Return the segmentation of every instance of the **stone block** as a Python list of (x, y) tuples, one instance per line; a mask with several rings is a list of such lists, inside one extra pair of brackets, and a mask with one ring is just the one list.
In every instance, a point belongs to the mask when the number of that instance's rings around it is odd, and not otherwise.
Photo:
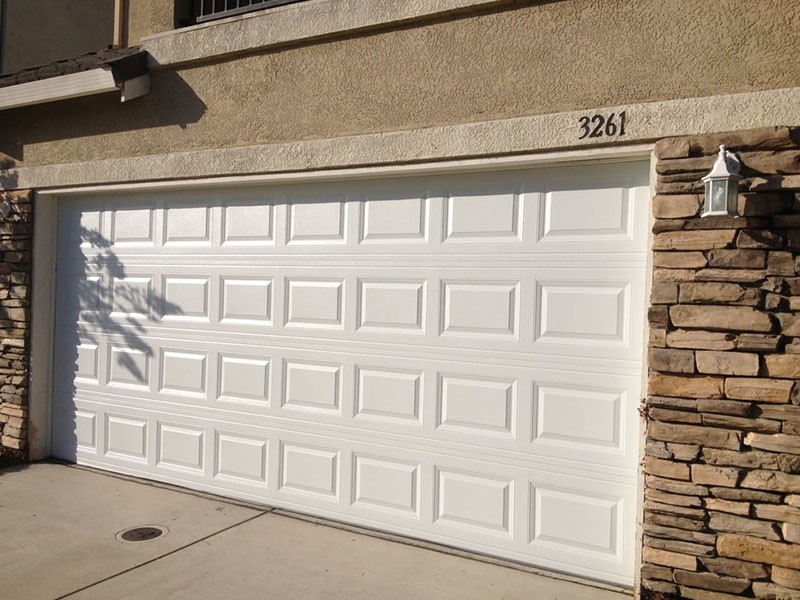
[(769, 315), (750, 307), (704, 305), (700, 306), (687, 305), (670, 306), (669, 313), (670, 319), (675, 326), (681, 328), (690, 328), (744, 332), (756, 332), (767, 333), (772, 330), (773, 325)]
[(696, 496), (701, 497), (706, 496), (710, 493), (706, 487), (686, 482), (664, 478), (656, 476), (649, 475), (645, 478), (647, 487), (672, 494), (681, 494), (689, 496)]
[(663, 407), (681, 410), (695, 411), (697, 406), (697, 400), (692, 398), (686, 398), (662, 396), (648, 396), (646, 402), (649, 407)]
[(696, 356), (697, 369), (700, 373), (709, 374), (734, 375), (753, 376), (758, 374), (759, 368), (759, 359), (758, 354), (737, 352), (697, 351)]
[(741, 304), (755, 306), (760, 301), (761, 291), (750, 288), (745, 288), (737, 283), (719, 282), (693, 282), (680, 285), (679, 302), (684, 303)]
[(703, 253), (698, 251), (685, 252), (677, 251), (675, 252), (655, 252), (653, 256), (653, 263), (655, 267), (670, 269), (695, 269), (707, 266), (708, 261)]
[(719, 249), (708, 252), (708, 263), (710, 267), (729, 269), (765, 269), (767, 262), (767, 253), (761, 250), (745, 249)]
[(698, 424), (702, 424), (702, 416), (695, 412), (683, 411), (654, 407), (649, 409), (649, 417), (655, 420), (659, 421), (679, 423)]
[(675, 304), (678, 300), (678, 286), (676, 283), (664, 282), (654, 283), (651, 289), (651, 296), (650, 298), (651, 304)]
[(732, 245), (736, 235), (735, 231), (723, 229), (717, 230), (709, 230), (685, 231), (674, 231), (655, 234), (653, 250), (683, 250), (687, 251), (720, 249)]
[(653, 198), (652, 203), (652, 208), (653, 216), (658, 219), (671, 219), (689, 217), (694, 217), (699, 214), (702, 203), (700, 196), (693, 194), (686, 194), (682, 195), (658, 195)]
[(703, 498), (704, 505), (707, 510), (732, 514), (745, 517), (750, 515), (751, 504), (744, 502), (736, 502), (715, 498)]
[(791, 252), (777, 251), (769, 251), (767, 259), (767, 265), (766, 270), (769, 275), (794, 276), (796, 272), (794, 264), (794, 258)]
[(728, 487), (736, 487), (741, 476), (742, 470), (732, 467), (725, 467), (713, 465), (693, 464), (691, 467), (691, 480), (694, 484)]
[(662, 526), (646, 521), (643, 525), (643, 531), (647, 534), (653, 537), (659, 537), (663, 539), (684, 541), (686, 542), (713, 545), (716, 540), (716, 533), (707, 533), (696, 531), (688, 531), (679, 528)]
[(688, 157), (690, 152), (689, 139), (685, 137), (662, 138), (656, 142), (654, 150), (658, 159), (671, 159)]
[(648, 427), (648, 438), (661, 441), (700, 445), (706, 447), (739, 450), (741, 446), (742, 433), (735, 431), (710, 427), (664, 423), (658, 422), (651, 422)]
[[(712, 590), (701, 589), (684, 586), (679, 586), (679, 596), (674, 597), (690, 600), (741, 600), (741, 595), (734, 595)], [(674, 600), (672, 597), (668, 600)]]
[(756, 537), (734, 534), (723, 534), (718, 537), (716, 544), (717, 551), (721, 557), (738, 559), (751, 562), (764, 563), (770, 565), (776, 565), (792, 569), (800, 569), (800, 546), (772, 541)]
[(757, 283), (766, 278), (766, 270), (727, 269), (707, 268), (696, 272), (693, 278), (687, 280), (695, 280), (701, 282), (731, 282), (748, 283), (750, 284)]
[(697, 532), (702, 532), (705, 528), (705, 524), (704, 520), (669, 514), (654, 511), (645, 513), (645, 519), (649, 524), (654, 525), (678, 529), (686, 532), (690, 531)]
[(791, 523), (796, 525), (800, 525), (800, 508), (783, 505), (767, 504), (754, 504), (754, 510), (755, 516), (761, 519), (785, 523)]
[(718, 574), (723, 575), (751, 580), (765, 578), (769, 575), (768, 569), (762, 564), (723, 558), (718, 558), (704, 557), (699, 560), (707, 570)]
[(690, 269), (684, 269), (664, 268), (656, 267), (653, 272), (653, 281), (657, 283), (668, 282), (679, 283), (692, 281), (696, 278), (697, 271)]
[(756, 470), (745, 473), (740, 485), (744, 488), (751, 488), (756, 490), (771, 491), (783, 493), (791, 493), (796, 494), (800, 493), (800, 475), (787, 474), (779, 471)]
[(756, 405), (750, 402), (734, 400), (702, 399), (697, 401), (697, 410), (704, 413), (711, 413), (745, 417), (753, 416), (756, 410)]
[(649, 395), (698, 398), (723, 398), (724, 379), (718, 377), (682, 375), (666, 375), (658, 373), (652, 373), (649, 379)]
[(694, 556), (685, 555), (669, 551), (645, 547), (642, 551), (642, 558), (644, 562), (691, 571), (696, 571), (698, 566), (698, 559)]
[(664, 372), (685, 373), (695, 373), (695, 359), (694, 352), (690, 350), (676, 349), (669, 348), (667, 349), (650, 349), (648, 356), (648, 367), (653, 370)]
[(690, 571), (676, 570), (674, 576), (675, 583), (682, 585), (734, 594), (739, 594), (750, 588), (750, 581), (746, 579), (734, 578), (723, 576), (708, 572), (703, 573)]
[(758, 490), (735, 488), (716, 487), (710, 489), (709, 492), (714, 497), (734, 501), (758, 502), (779, 504), (782, 500), (782, 494)]
[(781, 541), (780, 531), (777, 525), (773, 523), (722, 512), (711, 512), (709, 515), (709, 528), (715, 531), (750, 535), (774, 541)]
[(794, 354), (777, 354), (764, 356), (764, 361), (766, 372), (769, 377), (798, 379), (800, 376), (800, 355)]
[(663, 580), (671, 582), (673, 581), (673, 571), (671, 568), (648, 564), (643, 564), (640, 570), (640, 576), (644, 579), (652, 579)]
[(761, 249), (773, 249), (782, 250), (786, 239), (780, 234), (770, 231), (762, 229), (742, 229), (736, 236), (736, 248)]
[(711, 465), (732, 466), (750, 469), (779, 469), (777, 455), (767, 452), (752, 451), (746, 452), (723, 450), (711, 448), (704, 448), (702, 452), (702, 458), (704, 462)]
[(795, 436), (783, 434), (775, 434), (747, 433), (743, 441), (745, 445), (755, 448), (772, 452), (776, 452), (794, 454), (800, 455), (800, 436)]
[(645, 472), (657, 476), (688, 481), (690, 478), (690, 469), (688, 464), (659, 459), (651, 457), (646, 457), (644, 465)]
[(726, 378), (725, 383), (725, 394), (726, 398), (768, 403), (788, 403), (792, 392), (793, 382), (788, 380), (757, 378)]
[(658, 503), (667, 504), (684, 507), (697, 508), (702, 507), (702, 501), (699, 497), (693, 496), (688, 496), (677, 494), (672, 494), (655, 489), (646, 489), (645, 496), (647, 499)]
[(783, 523), (781, 528), (784, 540), (788, 542), (795, 543), (800, 543), (800, 525), (792, 523)]
[(769, 434), (778, 433), (782, 430), (781, 422), (764, 419), (757, 419), (715, 414), (702, 414), (702, 424), (717, 427), (724, 427)]
[[(649, 513), (657, 513), (689, 518), (697, 520), (701, 520), (705, 518), (705, 510), (701, 508), (691, 508), (677, 505), (654, 502), (650, 500), (645, 500), (644, 505), (645, 511)], [(702, 526), (702, 521), (698, 521), (700, 522)]]
[(800, 315), (792, 313), (777, 313), (776, 316), (778, 318), (780, 325), (780, 331), (783, 335), (787, 336), (800, 337)]
[(710, 557), (715, 555), (716, 553), (713, 543), (709, 545), (661, 538), (658, 537), (644, 536), (644, 546), (693, 556), (704, 557)]
[(684, 330), (678, 330), (667, 333), (666, 338), (667, 347), (691, 349), (724, 350), (730, 350), (735, 348), (737, 336), (731, 333)]
[(780, 336), (748, 333), (742, 333), (736, 339), (735, 346), (737, 350), (765, 352), (772, 352), (776, 350), (780, 341)]
[(752, 589), (754, 597), (760, 600), (800, 600), (800, 592), (795, 590), (778, 585), (774, 583), (760, 582), (753, 582)]

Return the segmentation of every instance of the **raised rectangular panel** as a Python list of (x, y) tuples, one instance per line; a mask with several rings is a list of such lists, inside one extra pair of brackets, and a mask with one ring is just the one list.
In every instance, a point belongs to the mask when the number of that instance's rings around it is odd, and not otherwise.
[(187, 392), (195, 394), (206, 394), (206, 365), (207, 357), (205, 353), (195, 353), (164, 350), (161, 354), (161, 390), (169, 392)]
[(339, 410), (341, 389), (341, 365), (286, 361), (284, 368), (284, 384), (283, 405), (287, 407), (315, 411), (333, 412)]
[(121, 385), (148, 386), (150, 378), (149, 371), (149, 353), (136, 349), (111, 346), (109, 350), (108, 381), (110, 385)]
[(553, 241), (601, 241), (605, 239), (633, 239), (632, 224), (632, 195), (629, 189), (620, 187), (555, 190), (542, 195), (540, 201), (540, 224), (539, 239), (544, 242)]
[(163, 314), (165, 319), (197, 318), (208, 319), (209, 278), (170, 277), (164, 278), (164, 289)]
[(203, 469), (203, 440), (204, 434), (203, 430), (159, 423), (158, 428), (158, 456), (157, 463), (161, 466), (167, 466), (199, 470)]
[(261, 359), (252, 359), (228, 356), (221, 356), (219, 367), (220, 380), (219, 399), (224, 400), (264, 403), (268, 403), (269, 375), (269, 361)]
[(362, 505), (406, 513), (419, 514), (419, 493), (420, 465), (379, 458), (354, 455), (354, 478), (353, 505)]
[(123, 457), (137, 459), (141, 461), (146, 459), (147, 421), (132, 418), (107, 415), (106, 420), (106, 453)]
[(517, 335), (517, 283), (503, 282), (448, 282), (443, 282), (442, 305), (442, 333), (475, 336), (505, 336), (509, 337)]
[(464, 193), (450, 196), (446, 201), (445, 241), (517, 241), (521, 239), (520, 217), (522, 197), (518, 190), (498, 190), (470, 194)]
[(79, 280), (76, 289), (78, 305), (81, 312), (101, 312), (106, 308), (102, 286), (102, 280), (100, 276), (88, 275), (84, 278)]
[(102, 211), (83, 211), (80, 215), (80, 237), (81, 241), (80, 246), (84, 248), (94, 247), (95, 248), (102, 248), (108, 245), (108, 241), (103, 238), (102, 233)]
[(482, 434), (495, 434), (514, 435), (514, 420), (516, 396), (516, 387), (513, 381), (496, 380), (492, 379), (451, 375), (440, 375), (439, 386), (438, 425), (443, 430), (452, 429)]
[(282, 443), (281, 456), (280, 481), (281, 489), (334, 497), (338, 497), (338, 451), (322, 448)]
[(75, 378), (96, 383), (99, 378), (98, 364), (98, 345), (89, 343), (81, 343), (76, 347)]
[(152, 306), (151, 283), (151, 277), (124, 277), (112, 279), (112, 314), (125, 315), (146, 316), (150, 314)]
[(533, 482), (530, 487), (531, 507), (529, 541), (535, 545), (559, 546), (568, 551), (579, 552), (583, 554), (587, 551), (604, 555), (618, 556), (621, 551), (619, 540), (623, 505), (623, 499), (596, 495), (582, 491), (551, 488)]
[(112, 214), (112, 223), (111, 240), (114, 245), (153, 245), (154, 241), (153, 228), (153, 221), (154, 211), (147, 208), (116, 208)]
[(616, 283), (601, 284), (594, 282), (577, 282), (561, 283), (538, 282), (537, 287), (537, 295), (538, 307), (536, 312), (538, 329), (535, 340), (556, 341), (564, 343), (626, 345), (629, 326), (629, 305), (630, 285), (626, 283)]
[(76, 410), (75, 415), (75, 438), (78, 446), (84, 448), (96, 449), (96, 413), (83, 410)]
[(343, 294), (344, 282), (340, 280), (334, 281), (312, 280), (287, 280), (286, 321), (286, 326), (323, 327), (341, 328), (343, 324)]
[(289, 210), (289, 226), (288, 243), (328, 243), (345, 242), (345, 204), (340, 201), (330, 201), (328, 202), (297, 202), (290, 205)]
[(373, 417), (384, 419), (396, 419), (418, 423), (420, 418), (422, 372), (409, 372), (357, 367), (357, 400), (356, 412), (358, 416)]
[(457, 528), (476, 529), (486, 532), (501, 533), (513, 538), (513, 481), (488, 475), (458, 472), (437, 468), (435, 498), (435, 522)]
[(362, 240), (367, 242), (382, 241), (426, 241), (426, 209), (427, 201), (423, 198), (414, 198), (398, 197), (398, 194), (383, 194), (370, 196), (362, 203)]
[(229, 204), (224, 207), (224, 242), (235, 244), (271, 243), (274, 239), (273, 232), (273, 206), (269, 204)]
[(269, 325), (272, 321), (272, 279), (259, 280), (255, 279), (235, 279), (223, 278), (222, 282), (221, 317), (223, 321), (227, 321)]
[(422, 333), (424, 329), (425, 315), (425, 282), (375, 281), (359, 280), (359, 329), (367, 330), (372, 329), (379, 330), (383, 329), (412, 331)]
[(182, 243), (210, 243), (210, 208), (205, 206), (173, 206), (165, 209), (165, 244)]
[(266, 482), (267, 478), (266, 468), (267, 462), (267, 440), (226, 433), (218, 433), (216, 437), (216, 469), (215, 476), (223, 478), (242, 479), (257, 482)]
[(535, 443), (553, 443), (558, 445), (582, 447), (589, 446), (596, 451), (607, 451), (621, 449), (623, 444), (622, 425), (624, 410), (626, 403), (626, 391), (576, 388), (567, 385), (541, 384), (534, 383), (534, 421), (532, 430)]

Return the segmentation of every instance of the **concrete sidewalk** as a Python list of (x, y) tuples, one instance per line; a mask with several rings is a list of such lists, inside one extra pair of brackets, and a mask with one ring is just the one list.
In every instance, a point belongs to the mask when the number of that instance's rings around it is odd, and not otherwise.
[[(624, 600), (632, 595), (557, 579), (310, 522), (282, 514), (59, 464), (40, 463), (0, 471), (0, 597), (30, 600), (68, 598), (76, 600), (103, 599), (211, 599), (352, 600), (357, 599), (388, 600), (438, 599), (457, 600)], [(114, 534), (138, 524), (167, 526), (169, 532), (156, 540), (134, 543), (118, 541)]]

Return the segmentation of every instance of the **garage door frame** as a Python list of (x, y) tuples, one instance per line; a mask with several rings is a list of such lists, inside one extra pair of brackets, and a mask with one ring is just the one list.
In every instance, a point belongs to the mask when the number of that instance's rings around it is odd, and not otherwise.
[[(654, 193), (655, 173), (651, 145), (633, 146), (508, 157), (497, 157), (423, 164), (329, 170), (157, 182), (148, 182), (42, 190), (37, 190), (34, 247), (30, 396), (32, 400), (30, 410), (31, 459), (41, 459), (50, 455), (52, 406), (53, 344), (55, 333), (55, 276), (58, 208), (61, 202), (68, 202), (73, 195), (105, 192), (182, 190), (194, 187), (229, 187), (262, 183), (299, 183), (416, 175), (436, 175), (449, 173), (491, 171), (541, 167), (568, 166), (588, 163), (625, 162), (636, 160), (650, 160), (650, 196)], [(648, 242), (645, 298), (648, 298), (652, 271), (651, 246)], [(635, 568), (637, 579), (642, 535), (637, 525)], [(637, 493), (636, 522), (641, 523), (642, 503), (641, 493)], [(640, 423), (638, 455), (642, 458), (644, 430)], [(646, 381), (647, 365), (643, 355), (642, 381)], [(643, 475), (638, 473), (637, 488), (641, 492)], [(645, 337), (648, 332), (647, 323), (643, 323)]]

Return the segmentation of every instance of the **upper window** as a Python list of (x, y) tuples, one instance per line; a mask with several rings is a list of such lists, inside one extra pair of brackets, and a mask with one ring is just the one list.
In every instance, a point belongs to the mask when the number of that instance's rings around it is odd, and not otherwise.
[(193, 0), (193, 15), (195, 23), (200, 23), (211, 20), (223, 18), (248, 12), (303, 1), (301, 0)]

